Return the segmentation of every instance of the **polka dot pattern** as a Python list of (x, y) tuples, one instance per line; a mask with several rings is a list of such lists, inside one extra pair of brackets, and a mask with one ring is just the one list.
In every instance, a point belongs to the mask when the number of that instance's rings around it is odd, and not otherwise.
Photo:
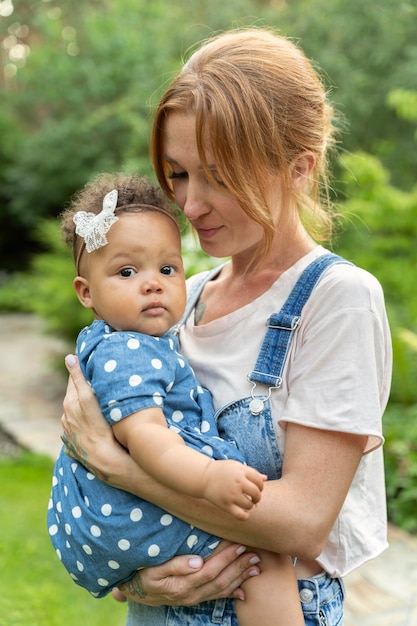
[[(218, 544), (218, 539), (191, 526), (159, 508), (130, 494), (112, 488), (101, 482), (81, 465), (61, 452), (55, 468), (48, 511), (48, 527), (51, 540), (58, 556), (74, 581), (87, 589), (95, 597), (102, 597), (121, 581), (130, 577), (138, 567), (147, 567), (164, 562), (176, 554), (198, 554), (206, 558)], [(190, 367), (179, 353), (177, 340), (172, 335), (158, 338), (130, 333), (117, 333), (102, 322), (96, 321), (80, 335), (77, 351), (83, 370), (97, 396), (104, 416), (112, 424), (139, 410), (155, 406), (163, 410), (169, 428), (179, 433), (189, 446), (213, 458), (241, 458), (235, 447), (231, 456), (231, 447), (220, 439), (213, 416), (210, 395), (198, 384)]]

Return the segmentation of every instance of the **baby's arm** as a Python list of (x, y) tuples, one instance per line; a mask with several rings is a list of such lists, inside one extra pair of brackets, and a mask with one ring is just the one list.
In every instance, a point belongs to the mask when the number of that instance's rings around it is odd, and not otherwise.
[(266, 477), (254, 469), (234, 460), (224, 460), (214, 461), (205, 455), (187, 446), (182, 438), (168, 427), (162, 410), (156, 407), (141, 410), (113, 425), (113, 430), (116, 437), (138, 464), (158, 481), (175, 490), (194, 497), (207, 499), (221, 509), (234, 515), (237, 519), (244, 520), (249, 516), (249, 511), (260, 499)]

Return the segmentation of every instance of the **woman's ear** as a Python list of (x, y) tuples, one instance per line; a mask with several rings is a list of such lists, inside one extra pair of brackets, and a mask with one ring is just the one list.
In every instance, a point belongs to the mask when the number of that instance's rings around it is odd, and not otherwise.
[(293, 184), (296, 190), (299, 191), (303, 189), (308, 183), (310, 178), (310, 175), (315, 165), (316, 160), (313, 154), (309, 152), (304, 152), (297, 156), (294, 160), (291, 167), (291, 175)]
[(89, 283), (87, 279), (80, 276), (74, 277), (73, 285), (74, 289), (78, 298), (80, 302), (85, 308), (89, 309), (93, 309), (93, 304), (92, 297), (90, 292)]

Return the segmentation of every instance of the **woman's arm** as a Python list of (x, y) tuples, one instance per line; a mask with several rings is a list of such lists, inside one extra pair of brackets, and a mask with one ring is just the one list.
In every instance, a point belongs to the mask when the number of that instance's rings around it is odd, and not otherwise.
[[(204, 561), (197, 555), (189, 555), (179, 556), (161, 565), (141, 570), (129, 583), (123, 586), (123, 592), (135, 601), (154, 606), (167, 605), (191, 605), (217, 598), (228, 597), (244, 600), (245, 596), (241, 584), (249, 578), (260, 574), (259, 557), (252, 551), (246, 551), (245, 546), (234, 544), (227, 545), (223, 542), (224, 549)], [(67, 366), (73, 377), (77, 387), (70, 377), (64, 404), (64, 413), (62, 420), (64, 431), (63, 439), (69, 453), (80, 461), (102, 480), (109, 481), (110, 475), (116, 477), (120, 475), (121, 483), (128, 484), (130, 471), (134, 481), (149, 478), (139, 470), (130, 456), (114, 439), (112, 429), (102, 417), (97, 401), (81, 372), (76, 358), (71, 355), (66, 360)], [(108, 476), (103, 469), (108, 464)], [(92, 459), (97, 454), (93, 465)]]
[(64, 405), (63, 426), (69, 440), (75, 445), (83, 463), (107, 480), (112, 485), (135, 494), (158, 505), (180, 518), (202, 529), (231, 541), (295, 556), (306, 559), (314, 559), (320, 554), (346, 496), (362, 455), (366, 441), (365, 437), (302, 427), (294, 424), (288, 424), (286, 435), (286, 445), (282, 479), (265, 483), (262, 500), (252, 511), (248, 521), (239, 521), (217, 509), (205, 501), (181, 495), (161, 485), (141, 471), (126, 451), (115, 442), (110, 428), (102, 418), (95, 399), (77, 364), (69, 368), (74, 384), (70, 383)]

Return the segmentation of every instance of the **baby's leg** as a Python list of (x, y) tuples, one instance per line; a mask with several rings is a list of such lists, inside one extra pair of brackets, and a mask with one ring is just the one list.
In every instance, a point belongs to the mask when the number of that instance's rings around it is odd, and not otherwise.
[(246, 597), (246, 601), (236, 600), (236, 610), (240, 626), (251, 626), (258, 624), (265, 626), (305, 626), (305, 621), (302, 612), (294, 566), (291, 557), (261, 550), (254, 549), (261, 558), (261, 574), (249, 579), (242, 584)]

